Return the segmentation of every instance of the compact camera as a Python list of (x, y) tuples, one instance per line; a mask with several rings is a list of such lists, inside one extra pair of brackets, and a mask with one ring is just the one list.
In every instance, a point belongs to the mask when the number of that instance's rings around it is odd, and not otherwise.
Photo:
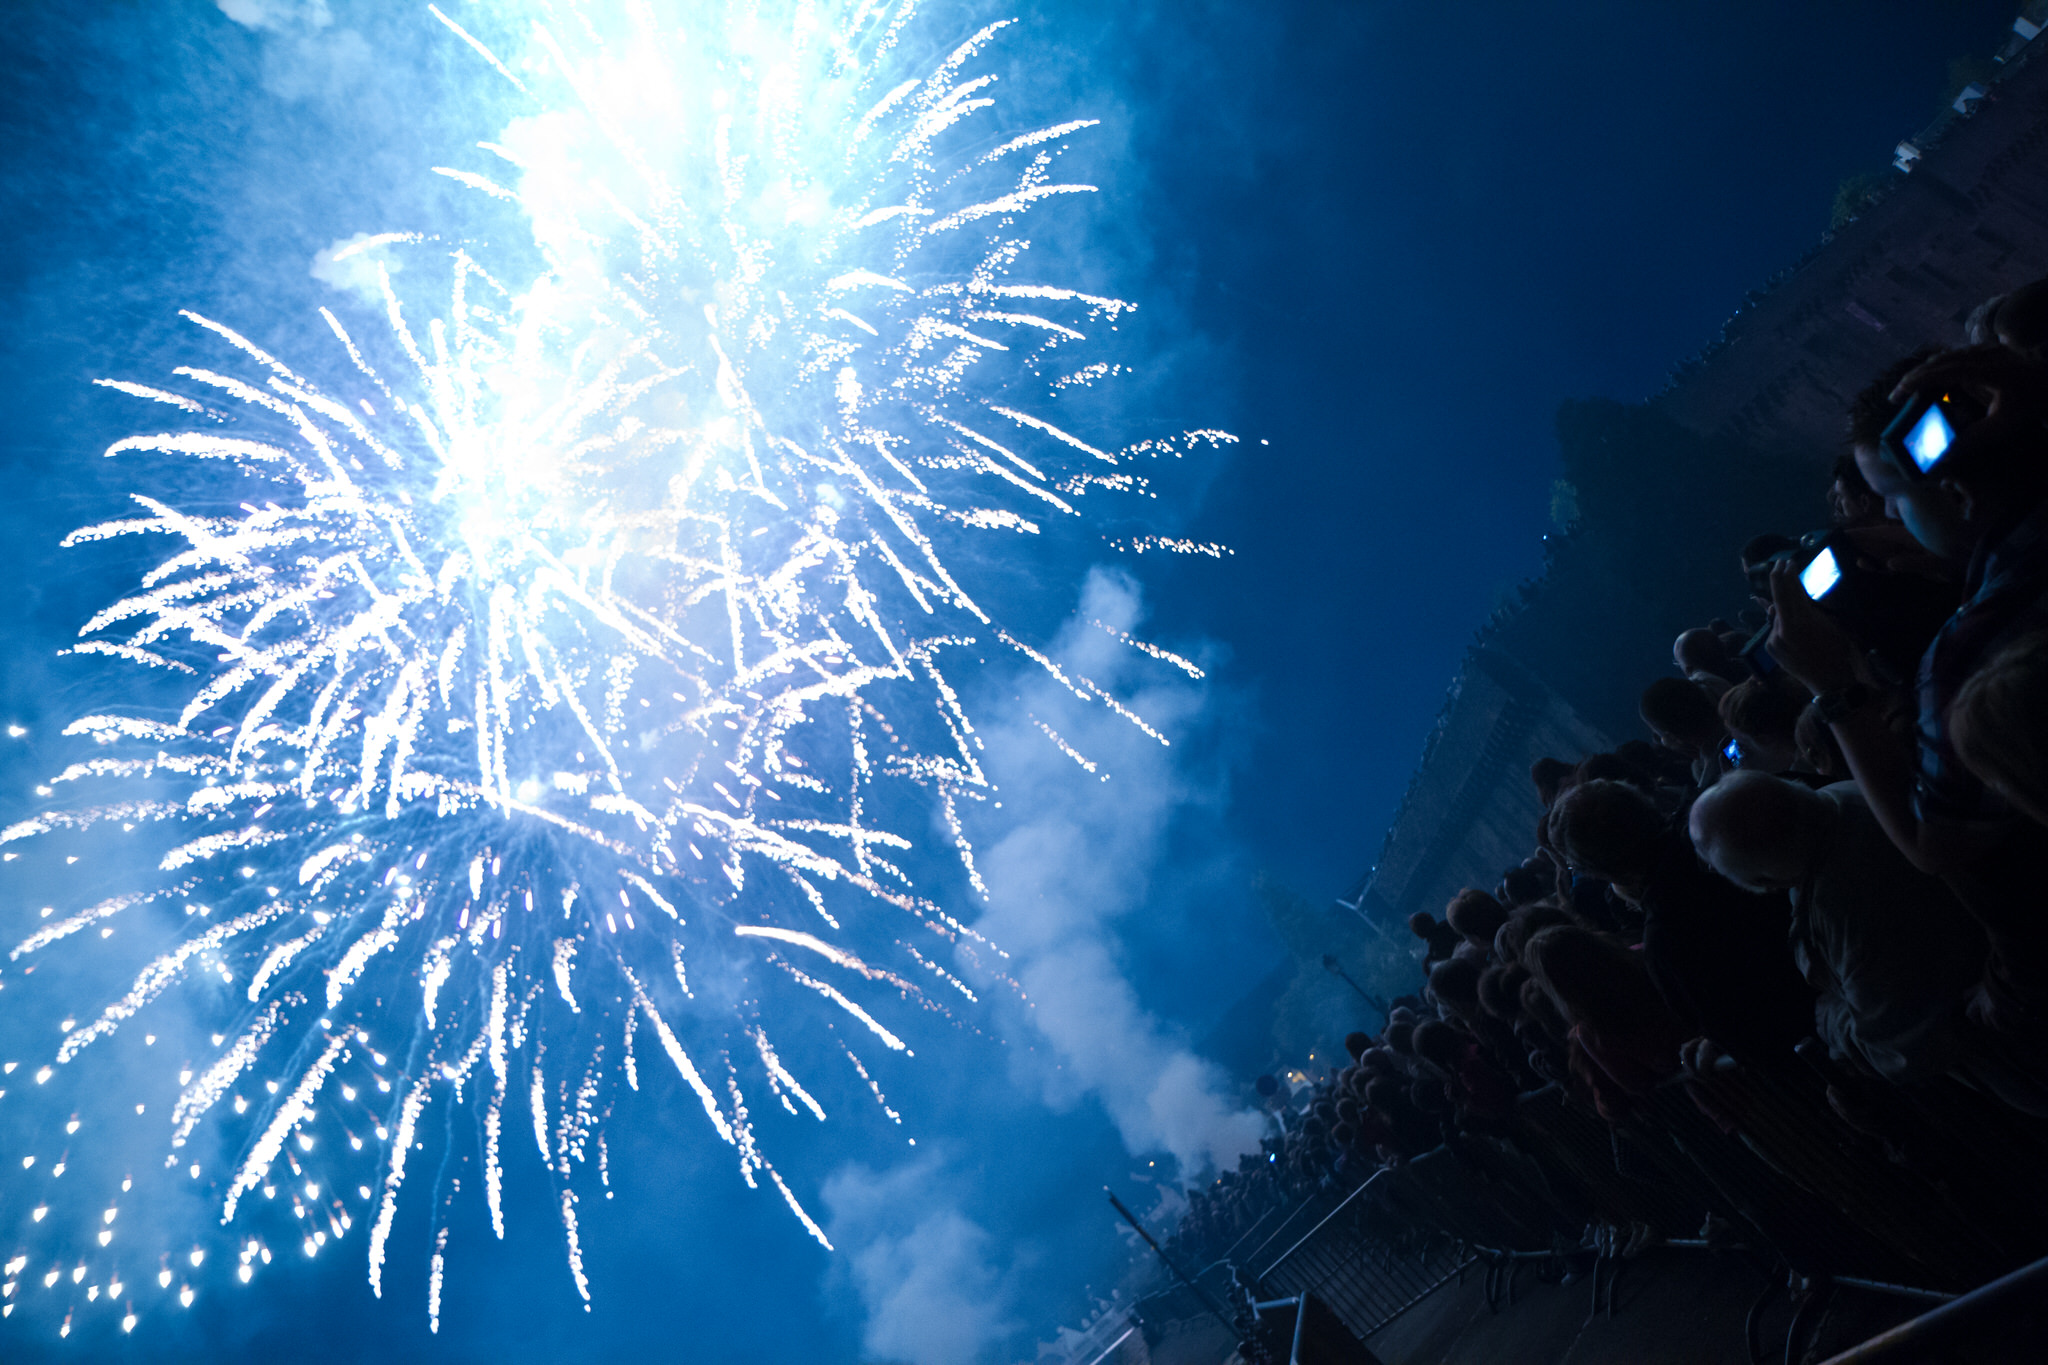
[(1937, 396), (1916, 396), (1905, 404), (1880, 436), (1880, 442), (1906, 471), (1916, 478), (1931, 478), (1951, 450), (1959, 430), (1984, 416), (1983, 408), (1965, 395), (1944, 394)]

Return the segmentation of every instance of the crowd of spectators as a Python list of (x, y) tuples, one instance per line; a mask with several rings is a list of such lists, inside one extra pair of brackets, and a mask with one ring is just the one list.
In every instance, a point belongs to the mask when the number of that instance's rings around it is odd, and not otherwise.
[[(1658, 1087), (1726, 1068), (1783, 1067), (1803, 1039), (1820, 1039), (1832, 1064), (1826, 1103), (1853, 1125), (1891, 1088), (1957, 1081), (2019, 1114), (2048, 1118), (2048, 493), (2048, 280), (1981, 305), (1958, 348), (1920, 350), (1874, 378), (1846, 411), (1844, 448), (1814, 500), (1822, 532), (1760, 534), (1730, 557), (1729, 616), (1679, 631), (1670, 672), (1646, 683), (1639, 706), (1647, 735), (1598, 754), (1540, 759), (1529, 773), (1543, 808), (1530, 856), (1488, 889), (1463, 889), (1442, 913), (1411, 917), (1427, 984), (1394, 1002), (1379, 1031), (1348, 1036), (1349, 1065), (1291, 1086), (1259, 1078), (1275, 1127), (1263, 1149), (1191, 1196), (1179, 1248), (1204, 1263), (1317, 1190), (1340, 1192), (1462, 1134), (1500, 1132), (1521, 1092), (1552, 1085), (1614, 1124)], [(1741, 1115), (1708, 1115), (1732, 1133)]]

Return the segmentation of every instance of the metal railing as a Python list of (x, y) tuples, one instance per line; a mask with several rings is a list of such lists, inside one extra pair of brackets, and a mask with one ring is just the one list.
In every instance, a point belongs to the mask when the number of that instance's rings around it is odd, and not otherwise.
[(1823, 1365), (1908, 1365), (1960, 1347), (1974, 1360), (2008, 1359), (2003, 1348), (2019, 1347), (2024, 1336), (2037, 1351), (2042, 1344), (2037, 1329), (2022, 1328), (2022, 1319), (2040, 1314), (2044, 1295), (2048, 1295), (2048, 1258), (2043, 1258), (1829, 1358)]
[(1478, 1257), (1447, 1235), (1424, 1233), (1417, 1239), (1417, 1224), (1409, 1221), (1416, 1210), (1398, 1208), (1399, 1194), (1412, 1180), (1409, 1167), (1379, 1171), (1253, 1277), (1264, 1293), (1275, 1298), (1311, 1294), (1328, 1306), (1347, 1329), (1362, 1340), (1382, 1328), (1474, 1263)]
[[(1618, 1267), (1620, 1252), (1652, 1245), (1743, 1252), (1771, 1282), (1800, 1285), (1799, 1301), (1839, 1288), (1945, 1303), (1928, 1321), (1952, 1322), (1952, 1311), (2007, 1282), (1995, 1278), (2048, 1249), (2048, 1127), (1948, 1083), (1890, 1095), (1882, 1132), (1853, 1128), (1829, 1105), (1825, 1063), (1806, 1052), (1806, 1066), (1721, 1071), (1662, 1087), (1619, 1123), (1607, 1124), (1554, 1086), (1519, 1097), (1515, 1120), (1491, 1135), (1465, 1134), (1421, 1157), (1379, 1170), (1334, 1206), (1314, 1199), (1258, 1220), (1224, 1257), (1242, 1283), (1266, 1299), (1312, 1294), (1364, 1341), (1477, 1263), (1486, 1265), (1490, 1306), (1526, 1263), (1591, 1265), (1597, 1307), (1603, 1270)], [(2028, 1268), (2035, 1288), (2048, 1287), (2048, 1261)]]

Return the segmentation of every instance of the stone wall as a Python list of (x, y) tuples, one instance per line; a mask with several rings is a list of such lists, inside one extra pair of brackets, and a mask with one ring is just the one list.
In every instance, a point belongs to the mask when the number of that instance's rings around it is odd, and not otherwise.
[(1725, 326), (1723, 338), (1656, 401), (1671, 416), (1706, 436), (1721, 436), (1806, 461), (1825, 460), (1836, 451), (1844, 405), (1872, 374), (1924, 343), (1955, 343), (1968, 312), (1982, 299), (2048, 274), (2048, 60), (2038, 39), (2017, 55), (1973, 115), (1956, 120), (1884, 198), (1842, 229)]
[(1416, 909), (1441, 914), (1446, 900), (1464, 885), (1492, 887), (1502, 871), (1529, 856), (1541, 808), (1527, 774), (1534, 759), (1545, 754), (1578, 755), (1612, 746), (1613, 739), (1587, 722), (1559, 692), (1499, 650), (1475, 648), (1451, 692), (1431, 742), (1371, 876), (1354, 890), (1354, 907), (1371, 922), (1395, 931)]

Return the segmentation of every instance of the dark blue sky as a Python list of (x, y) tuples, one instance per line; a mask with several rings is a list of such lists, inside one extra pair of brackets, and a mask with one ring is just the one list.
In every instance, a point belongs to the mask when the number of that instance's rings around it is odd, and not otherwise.
[(1886, 170), (1893, 146), (1935, 116), (1953, 56), (1989, 54), (2012, 19), (2010, 3), (1613, 3), (1547, 5), (1384, 3), (1177, 6), (1106, 32), (1139, 123), (1132, 157), (1147, 170), (1151, 234), (1163, 267), (1150, 293), (1175, 296), (1237, 381), (1236, 430), (1273, 441), (1244, 451), (1202, 504), (1192, 535), (1232, 543), (1238, 557), (1163, 580), (1154, 601), (1166, 619), (1226, 641), (1256, 694), (1259, 741), (1235, 792), (1234, 824), (1274, 872), (1306, 894), (1335, 893), (1369, 865), (1465, 643), (1508, 585), (1538, 570), (1556, 464), (1552, 416), (1566, 397), (1645, 398), (1765, 280), (1816, 243), (1844, 175)]
[[(1098, 142), (1076, 154), (1106, 193), (1087, 213), (1094, 273), (1144, 307), (1131, 329), (1146, 358), (1130, 420), (1230, 428), (1246, 438), (1230, 457), (1191, 463), (1171, 514), (1234, 557), (1124, 559), (1151, 607), (1145, 634), (1215, 663), (1206, 693), (1156, 692), (1155, 705), (1186, 720), (1173, 761), (1135, 752), (1123, 772), (1143, 794), (1101, 807), (1102, 820), (1150, 830), (1137, 852), (1092, 826), (1079, 853), (1139, 879), (1078, 890), (1121, 898), (1095, 941), (1164, 1039), (1201, 1035), (1280, 955), (1247, 888), (1261, 868), (1317, 900), (1341, 890), (1372, 858), (1466, 642), (1504, 589), (1539, 566), (1556, 463), (1551, 416), (1567, 397), (1642, 398), (1758, 285), (1817, 239), (1842, 176), (1885, 169), (1892, 145), (1935, 115), (1953, 57), (1992, 51), (2013, 14), (2010, 0), (1945, 3), (1308, 3), (1086, 4), (1039, 0), (1004, 53), (1029, 100), (1105, 118)], [(96, 453), (136, 419), (87, 380), (167, 369), (181, 305), (236, 316), (285, 349), (304, 339), (319, 294), (304, 263), (332, 238), (442, 211), (445, 183), (418, 176), (460, 132), (380, 107), (400, 78), (427, 87), (450, 54), (420, 7), (329, 2), (338, 27), (361, 33), (372, 68), (333, 64), (281, 83), (277, 41), (231, 23), (207, 0), (97, 6), (16, 3), (0, 73), (0, 358), (10, 418), (0, 440), (9, 589), (0, 605), (7, 663), (0, 704), (30, 726), (76, 711), (83, 677), (45, 662), (108, 588), (54, 551), (61, 533), (105, 509), (119, 476)], [(953, 1312), (976, 1300), (999, 1305), (968, 1334), (1006, 1361), (1081, 1311), (1080, 1285), (1113, 1274), (1119, 1250), (1097, 1187), (1145, 1167), (1112, 1087), (1135, 1080), (1078, 1050), (1053, 1069), (1095, 1077), (1068, 1085), (1012, 1055), (1032, 1039), (1016, 1028), (1008, 1050), (955, 1039), (890, 1091), (925, 1140), (911, 1161), (893, 1133), (830, 1137), (804, 1156), (811, 1193), (834, 1179), (835, 1260), (733, 1180), (722, 1153), (672, 1138), (652, 1105), (613, 1139), (623, 1199), (586, 1215), (600, 1309), (585, 1316), (566, 1289), (552, 1224), (531, 1217), (493, 1245), (475, 1208), (458, 1204), (447, 1331), (429, 1344), (414, 1287), (373, 1304), (355, 1263), (280, 1271), (254, 1307), (204, 1302), (188, 1321), (133, 1344), (139, 1355), (264, 1352), (291, 1359), (592, 1359), (630, 1353), (740, 1361), (857, 1360), (912, 1246), (943, 1244)], [(22, 791), (55, 753), (23, 746), (0, 754), (0, 789)], [(1075, 605), (1079, 563), (1043, 602), (1046, 637)], [(417, 1248), (426, 1224), (416, 1210), (393, 1243)], [(9, 1359), (40, 1351), (0, 1329)], [(1025, 770), (1012, 791), (1053, 793)]]

